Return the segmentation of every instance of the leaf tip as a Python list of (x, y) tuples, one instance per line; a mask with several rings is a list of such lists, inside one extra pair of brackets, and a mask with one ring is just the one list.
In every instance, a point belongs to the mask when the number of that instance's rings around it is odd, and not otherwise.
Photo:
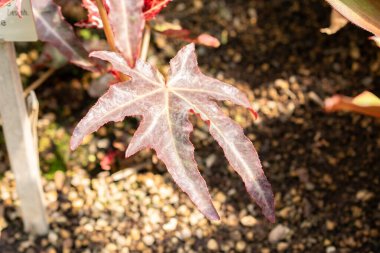
[(206, 216), (206, 218), (212, 221), (219, 221), (220, 219), (220, 217), (215, 208), (213, 205), (209, 205), (211, 206), (201, 207), (203, 208), (198, 207), (201, 212)]
[(326, 99), (325, 98), (324, 106), (324, 110), (329, 113), (332, 112), (334, 112), (342, 108), (343, 103), (344, 105), (344, 100), (345, 100), (343, 96), (339, 95), (335, 95)]
[[(261, 206), (262, 208), (262, 212), (266, 219), (271, 223), (275, 223), (275, 218), (274, 203), (274, 199), (272, 199), (269, 201), (269, 205), (267, 207), (263, 206)], [(273, 198), (273, 195), (272, 196)]]
[(76, 140), (72, 137), (70, 141), (70, 150), (73, 151), (79, 146), (79, 145)]
[(266, 177), (264, 175), (261, 177), (257, 178), (253, 181), (248, 182), (246, 183), (246, 187), (247, 191), (251, 197), (261, 208), (263, 215), (272, 223), (276, 222), (275, 221), (275, 217), (274, 196), (271, 187), (271, 186)]
[(273, 213), (265, 216), (269, 221), (270, 223), (274, 224), (276, 220), (275, 218), (275, 214)]
[(195, 51), (195, 44), (196, 43), (192, 42), (188, 44), (182, 48), (182, 50), (186, 50)]
[(77, 129), (74, 129), (74, 131), (71, 137), (70, 142), (70, 147), (71, 151), (73, 151), (78, 148), (79, 145), (81, 144), (82, 140), (79, 136), (78, 138), (77, 132)]
[(98, 58), (98, 55), (99, 51), (94, 51), (89, 53), (89, 57), (93, 57)]

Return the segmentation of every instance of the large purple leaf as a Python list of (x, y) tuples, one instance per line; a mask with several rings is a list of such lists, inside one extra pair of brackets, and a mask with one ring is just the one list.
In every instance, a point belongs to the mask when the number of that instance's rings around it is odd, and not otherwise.
[(71, 25), (65, 21), (62, 15), (60, 7), (51, 0), (38, 0), (32, 2), (34, 17), (35, 15), (38, 36), (40, 40), (51, 44), (55, 47), (71, 62), (85, 69), (92, 71), (97, 70), (94, 64), (88, 59), (88, 52), (84, 48), (80, 40), (76, 36)]
[(80, 122), (74, 131), (71, 141), (71, 148), (75, 149), (82, 141), (84, 137), (110, 121), (121, 121), (127, 116), (141, 115), (143, 119), (131, 141), (126, 152), (126, 158), (145, 148), (153, 148), (164, 163), (175, 181), (188, 195), (204, 215), (210, 219), (220, 219), (213, 205), (205, 182), (198, 171), (194, 156), (194, 148), (189, 139), (190, 134), (193, 128), (188, 119), (189, 111), (193, 111), (201, 116), (210, 125), (210, 132), (223, 149), (226, 156), (231, 165), (242, 178), (250, 195), (262, 209), (264, 214), (270, 221), (274, 222), (274, 201), (271, 187), (263, 171), (256, 151), (253, 145), (244, 134), (242, 128), (225, 115), (214, 100), (228, 100), (252, 110), (249, 102), (245, 95), (234, 87), (204, 75), (199, 70), (194, 49), (194, 44), (190, 44), (181, 50), (171, 62), (170, 79), (166, 82), (161, 74), (149, 64), (138, 61), (134, 69), (130, 68), (124, 59), (117, 53), (103, 51), (92, 53), (93, 56), (109, 61), (115, 69), (131, 77), (131, 81), (119, 83), (111, 86), (108, 92), (99, 99), (97, 103)]

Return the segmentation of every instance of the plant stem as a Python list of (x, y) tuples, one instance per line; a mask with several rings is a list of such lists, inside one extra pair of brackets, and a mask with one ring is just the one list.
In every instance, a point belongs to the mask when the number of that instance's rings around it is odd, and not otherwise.
[[(115, 40), (112, 30), (111, 26), (108, 19), (107, 12), (103, 3), (103, 0), (96, 0), (96, 2), (99, 12), (103, 25), (103, 29), (105, 33), (106, 38), (111, 50), (115, 52), (119, 52), (118, 51), (116, 47)], [(120, 73), (120, 78), (122, 81), (126, 81), (130, 80), (130, 77), (122, 73)]]
[(103, 25), (103, 27), (106, 37), (108, 43), (112, 51), (117, 52), (117, 48), (116, 48), (114, 36), (108, 19), (107, 12), (104, 5), (102, 0), (96, 0), (96, 2), (99, 12)]
[(150, 41), (151, 35), (151, 27), (147, 24), (145, 27), (142, 43), (141, 48), (141, 52), (140, 59), (144, 61), (146, 61), (148, 53)]

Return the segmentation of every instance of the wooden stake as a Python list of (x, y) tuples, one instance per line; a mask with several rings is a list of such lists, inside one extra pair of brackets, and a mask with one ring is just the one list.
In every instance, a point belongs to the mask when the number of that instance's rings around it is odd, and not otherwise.
[(0, 42), (0, 112), (3, 122), (3, 129), (7, 148), (12, 170), (15, 176), (17, 193), (20, 201), (20, 205), (25, 231), (41, 235), (48, 232), (47, 216), (46, 215), (39, 168), (33, 137), (32, 138), (31, 124), (27, 114), (25, 102), (20, 78), (16, 62), (16, 56), (13, 43), (9, 42)]

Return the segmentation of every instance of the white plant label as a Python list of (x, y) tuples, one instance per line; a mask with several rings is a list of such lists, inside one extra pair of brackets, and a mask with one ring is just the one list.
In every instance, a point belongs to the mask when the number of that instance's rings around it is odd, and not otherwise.
[(38, 39), (30, 0), (22, 0), (22, 8), (21, 12), (22, 16), (21, 19), (18, 15), (16, 4), (16, 1), (13, 1), (0, 9), (0, 40), (9, 41), (35, 41)]

